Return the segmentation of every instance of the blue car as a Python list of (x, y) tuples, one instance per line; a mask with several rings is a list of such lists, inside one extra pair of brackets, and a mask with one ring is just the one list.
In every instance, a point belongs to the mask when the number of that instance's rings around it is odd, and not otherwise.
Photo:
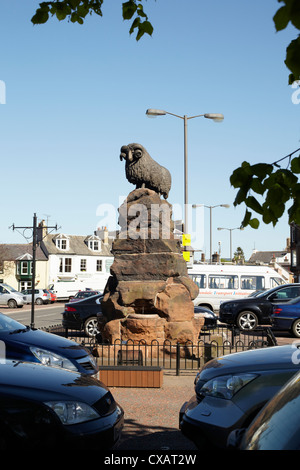
[(271, 316), (271, 324), (273, 328), (277, 330), (290, 331), (295, 337), (300, 338), (300, 296), (288, 302), (282, 303), (277, 303), (273, 305), (273, 312)]
[(93, 375), (98, 372), (98, 368), (95, 359), (87, 349), (73, 341), (67, 339), (54, 334), (48, 333), (37, 329), (33, 329), (18, 322), (6, 315), (0, 313), (0, 359), (12, 359), (29, 362), (35, 362), (54, 367), (62, 368), (88, 375)]

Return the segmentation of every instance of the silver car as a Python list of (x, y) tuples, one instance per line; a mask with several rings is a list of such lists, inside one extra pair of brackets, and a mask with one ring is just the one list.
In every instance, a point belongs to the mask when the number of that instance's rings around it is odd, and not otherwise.
[(0, 283), (0, 305), (4, 305), (9, 307), (10, 308), (22, 307), (25, 303), (25, 301), (22, 294), (10, 286), (4, 283)]
[[(39, 305), (46, 304), (50, 303), (51, 300), (51, 296), (49, 292), (45, 289), (35, 289), (34, 294), (34, 300), (35, 304)], [(28, 289), (21, 292), (21, 293), (24, 299), (27, 304), (32, 302), (32, 289)]]

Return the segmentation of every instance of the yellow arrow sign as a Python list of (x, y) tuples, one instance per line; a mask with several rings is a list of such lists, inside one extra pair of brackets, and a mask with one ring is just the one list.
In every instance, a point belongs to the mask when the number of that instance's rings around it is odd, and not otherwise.
[(183, 251), (183, 256), (184, 260), (188, 262), (189, 260), (190, 262), (190, 252), (188, 251)]

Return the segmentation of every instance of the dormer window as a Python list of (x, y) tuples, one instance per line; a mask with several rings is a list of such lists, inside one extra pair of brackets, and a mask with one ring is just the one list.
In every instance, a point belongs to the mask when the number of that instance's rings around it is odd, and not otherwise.
[(61, 234), (54, 238), (54, 242), (56, 246), (59, 250), (65, 251), (69, 250), (69, 237), (65, 235)]
[(92, 251), (101, 251), (101, 239), (98, 237), (94, 235), (89, 237), (84, 241), (86, 241), (88, 248)]
[(56, 244), (57, 248), (61, 249), (62, 250), (66, 250), (67, 246), (67, 240), (63, 239), (58, 239), (57, 241), (56, 239)]
[(94, 251), (99, 251), (99, 241), (95, 240), (91, 240), (89, 243), (89, 248)]

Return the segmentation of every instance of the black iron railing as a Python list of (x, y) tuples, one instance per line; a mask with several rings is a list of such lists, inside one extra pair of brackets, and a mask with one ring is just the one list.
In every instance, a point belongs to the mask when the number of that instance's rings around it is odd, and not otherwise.
[(249, 331), (242, 331), (226, 325), (221, 325), (216, 328), (203, 330), (196, 343), (188, 341), (184, 343), (176, 343), (166, 340), (162, 343), (155, 340), (148, 344), (144, 340), (136, 341), (129, 340), (127, 341), (116, 340), (113, 344), (102, 341), (100, 336), (92, 337), (88, 337), (81, 331), (66, 330), (62, 326), (58, 325), (57, 326), (48, 328), (47, 330), (73, 340), (83, 345), (91, 350), (96, 357), (99, 366), (152, 366), (175, 370), (178, 376), (181, 370), (196, 370), (212, 358), (246, 350), (273, 346), (278, 345), (271, 329), (267, 327), (262, 327)]

